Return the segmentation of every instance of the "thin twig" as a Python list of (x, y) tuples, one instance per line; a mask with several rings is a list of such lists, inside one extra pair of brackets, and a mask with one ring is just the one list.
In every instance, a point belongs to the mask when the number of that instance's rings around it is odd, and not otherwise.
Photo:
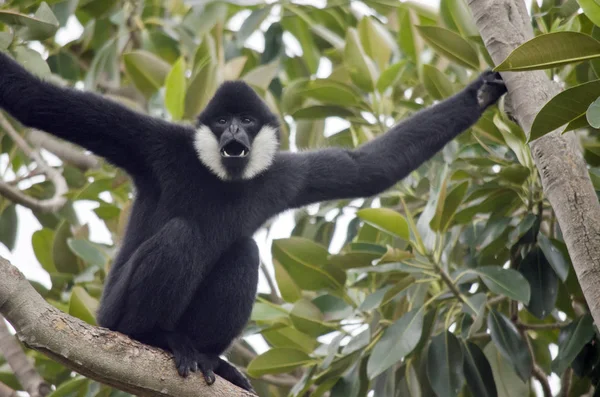
[(568, 397), (569, 395), (573, 372), (571, 367), (566, 369), (561, 378), (561, 388), (559, 393), (557, 397)]
[(28, 143), (24, 140), (8, 121), (4, 115), (0, 113), (0, 125), (15, 143), (23, 152), (23, 153), (36, 162), (38, 167), (48, 178), (53, 183), (55, 190), (53, 197), (45, 200), (39, 200), (25, 194), (18, 189), (5, 182), (0, 180), (0, 194), (4, 196), (15, 203), (22, 205), (31, 209), (43, 212), (56, 212), (67, 202), (64, 196), (68, 191), (68, 186), (62, 174), (47, 164), (39, 153), (31, 148)]
[(543, 324), (532, 324), (522, 323), (517, 321), (515, 324), (518, 328), (526, 330), (547, 330), (558, 329), (564, 327), (566, 324), (560, 322)]
[(535, 378), (540, 382), (544, 395), (544, 397), (553, 397), (552, 392), (546, 375), (542, 369), (536, 364), (534, 364), (533, 367), (533, 371), (532, 373), (534, 378)]
[(37, 130), (30, 130), (28, 134), (28, 138), (31, 143), (37, 147), (43, 148), (54, 154), (63, 161), (76, 167), (83, 171), (90, 169), (94, 169), (100, 167), (100, 162), (99, 158), (91, 154), (87, 154), (66, 142), (53, 137), (50, 135)]
[(273, 303), (275, 303), (279, 304), (283, 302), (282, 298), (278, 295), (276, 285), (267, 268), (265, 263), (261, 260), (260, 264), (260, 268), (266, 279), (268, 284), (271, 291), (270, 293)]
[(552, 394), (547, 375), (543, 371), (536, 362), (535, 356), (532, 344), (526, 331), (522, 329), (519, 329), (519, 332), (526, 342), (529, 353), (533, 361), (533, 366), (532, 373), (533, 377), (537, 379), (540, 383), (544, 393), (544, 397), (552, 397)]
[(48, 395), (51, 391), (51, 387), (41, 376), (36, 370), (23, 350), (17, 340), (10, 332), (2, 316), (0, 314), (0, 352), (5, 358), (20, 383), (31, 397), (43, 397)]

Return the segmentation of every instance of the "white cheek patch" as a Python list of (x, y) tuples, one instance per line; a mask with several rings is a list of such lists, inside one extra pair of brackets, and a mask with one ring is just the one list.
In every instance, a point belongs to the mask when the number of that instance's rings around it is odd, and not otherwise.
[[(275, 155), (279, 147), (276, 129), (270, 126), (263, 126), (253, 141), (248, 164), (243, 171), (242, 179), (251, 179), (270, 167), (274, 160)], [(201, 162), (212, 172), (222, 180), (226, 181), (231, 179), (229, 174), (223, 164), (219, 148), (219, 144), (216, 137), (208, 126), (202, 125), (196, 131), (194, 142), (195, 149)]]
[(273, 162), (274, 158), (279, 146), (276, 129), (268, 125), (261, 128), (261, 129), (255, 138), (252, 145), (249, 162), (246, 167), (243, 174), (243, 179), (251, 179), (270, 167)]
[(194, 145), (200, 160), (205, 166), (222, 180), (226, 180), (230, 179), (227, 171), (221, 161), (221, 157), (219, 149), (219, 144), (216, 137), (208, 126), (202, 125), (196, 131)]

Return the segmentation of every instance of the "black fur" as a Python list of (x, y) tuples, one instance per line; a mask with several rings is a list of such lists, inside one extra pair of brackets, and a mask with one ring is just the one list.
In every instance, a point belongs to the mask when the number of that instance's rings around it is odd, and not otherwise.
[[(178, 370), (183, 375), (200, 368), (209, 384), (214, 381), (214, 372), (243, 388), (251, 389), (249, 382), (233, 367), (219, 357), (242, 330), (248, 320), (256, 293), (259, 257), (253, 234), (267, 219), (287, 209), (325, 200), (371, 196), (389, 188), (436, 153), (448, 142), (476, 122), (486, 107), (494, 103), (506, 90), (498, 74), (486, 72), (456, 95), (405, 120), (380, 137), (354, 150), (332, 148), (300, 153), (278, 152), (271, 167), (251, 180), (222, 181), (200, 162), (194, 147), (194, 128), (151, 118), (94, 94), (58, 87), (35, 78), (6, 56), (0, 53), (0, 106), (24, 125), (40, 129), (80, 145), (105, 158), (131, 175), (137, 191), (124, 241), (107, 280), (98, 316), (99, 324), (173, 352)], [(260, 124), (276, 124), (276, 118), (254, 92), (242, 82), (224, 84), (198, 120), (208, 126), (221, 112), (253, 114)]]

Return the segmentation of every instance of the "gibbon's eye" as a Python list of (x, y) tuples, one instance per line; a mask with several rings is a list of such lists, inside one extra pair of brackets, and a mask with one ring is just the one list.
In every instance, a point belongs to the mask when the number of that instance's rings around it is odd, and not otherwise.
[(227, 123), (227, 120), (224, 118), (220, 118), (217, 120), (219, 124), (223, 125)]
[(252, 123), (252, 119), (248, 117), (243, 117), (241, 120), (243, 124), (250, 124)]

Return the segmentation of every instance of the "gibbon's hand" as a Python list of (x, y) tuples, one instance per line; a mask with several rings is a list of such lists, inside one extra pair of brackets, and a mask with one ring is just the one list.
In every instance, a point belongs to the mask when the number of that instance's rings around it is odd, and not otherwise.
[(500, 97), (506, 93), (507, 89), (500, 73), (489, 70), (485, 70), (470, 86), (476, 90), (477, 99), (479, 106), (482, 111), (488, 107), (496, 103)]

